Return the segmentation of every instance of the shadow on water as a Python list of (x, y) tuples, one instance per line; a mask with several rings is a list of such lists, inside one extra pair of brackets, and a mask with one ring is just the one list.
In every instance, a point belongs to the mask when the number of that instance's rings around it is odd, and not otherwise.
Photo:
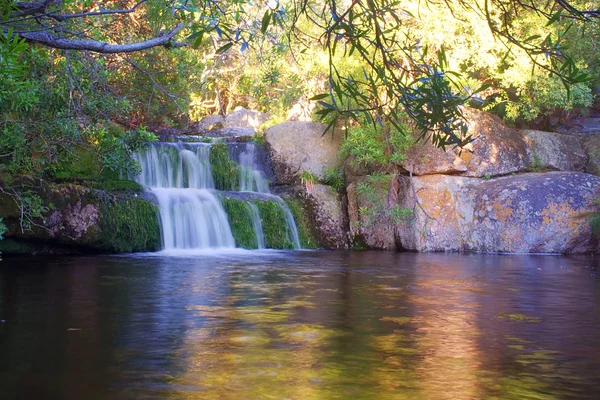
[(3, 398), (119, 399), (124, 398), (259, 399), (271, 398), (308, 399), (575, 399), (600, 397), (600, 340), (600, 284), (598, 259), (576, 257), (328, 252), (239, 251), (226, 253), (64, 258), (9, 258), (0, 263), (0, 376)]

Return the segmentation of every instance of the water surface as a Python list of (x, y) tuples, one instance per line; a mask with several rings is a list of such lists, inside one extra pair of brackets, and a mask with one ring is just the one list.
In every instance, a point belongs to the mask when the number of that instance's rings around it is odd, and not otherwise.
[(600, 399), (600, 264), (598, 259), (578, 257), (384, 253), (380, 252), (253, 252), (232, 250), (220, 255), (187, 253), (164, 255), (5, 259), (0, 264), (0, 398), (13, 399), (129, 399), (134, 398), (221, 399)]

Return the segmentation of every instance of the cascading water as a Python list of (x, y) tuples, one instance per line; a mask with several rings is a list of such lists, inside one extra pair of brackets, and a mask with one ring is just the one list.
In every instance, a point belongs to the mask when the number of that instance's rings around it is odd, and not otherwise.
[[(142, 172), (134, 179), (149, 189), (155, 196), (159, 204), (161, 220), (163, 248), (167, 250), (182, 249), (231, 248), (236, 246), (227, 215), (220, 200), (219, 192), (216, 188), (210, 161), (211, 150), (214, 145), (207, 143), (183, 143), (156, 143), (139, 152), (136, 157), (141, 166)], [(229, 145), (229, 158), (239, 166), (239, 192), (251, 194), (257, 201), (268, 200), (276, 202), (282, 209), (288, 229), (288, 239), (294, 248), (300, 248), (298, 232), (291, 212), (283, 200), (277, 196), (270, 194), (268, 181), (258, 162), (257, 149), (255, 143), (238, 143)], [(249, 200), (246, 205), (258, 248), (266, 248), (259, 208)]]

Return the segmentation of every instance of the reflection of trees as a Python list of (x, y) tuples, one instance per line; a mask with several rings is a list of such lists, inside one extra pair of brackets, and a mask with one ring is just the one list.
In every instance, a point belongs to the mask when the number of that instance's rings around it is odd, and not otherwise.
[[(297, 266), (297, 260), (262, 266), (207, 263), (189, 269), (186, 261), (144, 260), (127, 269), (117, 260), (87, 259), (77, 266), (64, 265), (21, 275), (0, 269), (0, 318), (19, 323), (0, 327), (0, 382), (3, 392), (27, 397), (61, 387), (72, 397), (87, 398), (92, 390), (98, 398), (143, 397), (217, 399), (388, 399), (575, 398), (578, 382), (593, 390), (599, 389), (593, 375), (599, 363), (589, 356), (579, 365), (566, 358), (566, 354), (598, 354), (600, 340), (595, 329), (599, 320), (597, 283), (583, 275), (574, 275), (556, 265), (545, 264), (562, 272), (545, 274), (534, 265), (522, 265), (518, 258), (478, 257), (374, 253), (334, 255), (323, 255), (326, 268), (314, 264), (314, 259)], [(552, 381), (560, 375), (562, 384)]]

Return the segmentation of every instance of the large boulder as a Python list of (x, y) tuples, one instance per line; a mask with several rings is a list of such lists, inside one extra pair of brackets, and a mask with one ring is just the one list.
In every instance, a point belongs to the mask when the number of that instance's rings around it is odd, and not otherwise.
[(591, 226), (583, 216), (593, 208), (592, 199), (600, 194), (600, 177), (576, 172), (554, 172), (542, 174), (525, 174), (489, 180), (473, 179), (451, 176), (398, 177), (397, 192), (398, 202), (402, 207), (415, 210), (410, 222), (396, 225), (396, 240), (403, 248), (421, 251), (472, 251), (526, 253), (585, 253), (598, 251), (598, 241), (591, 234)]
[(587, 162), (585, 168), (585, 172), (591, 173), (596, 175), (600, 175), (600, 132), (595, 134), (579, 135), (579, 140), (584, 151), (585, 151), (587, 158)]
[(593, 199), (600, 195), (600, 177), (576, 172), (552, 172), (542, 174), (532, 173), (498, 178), (490, 180), (448, 175), (431, 175), (412, 178), (402, 175), (384, 180), (367, 177), (348, 186), (348, 204), (351, 232), (355, 240), (361, 240), (371, 248), (390, 250), (503, 252), (518, 253), (587, 253), (600, 251), (600, 240), (592, 235), (590, 225), (584, 216), (594, 208)]
[(221, 115), (210, 115), (205, 117), (201, 120), (191, 126), (191, 133), (198, 134), (202, 134), (208, 131), (225, 128), (225, 118)]
[(239, 127), (243, 127), (257, 129), (264, 123), (268, 121), (268, 116), (261, 112), (253, 110), (249, 110), (243, 107), (237, 107), (234, 111), (226, 115), (224, 121), (224, 128)]
[(312, 215), (313, 226), (316, 230), (317, 238), (320, 244), (327, 249), (348, 249), (348, 238), (347, 231), (348, 223), (346, 213), (343, 206), (344, 202), (341, 194), (337, 192), (329, 186), (320, 184), (313, 184), (300, 191), (300, 197), (304, 198), (304, 203), (308, 205), (308, 209)]
[(531, 155), (526, 143), (517, 131), (507, 126), (498, 118), (488, 113), (468, 108), (465, 113), (469, 127), (469, 134), (473, 135), (474, 141), (461, 150), (448, 147), (444, 150), (436, 147), (429, 142), (417, 143), (409, 149), (401, 166), (416, 175), (441, 174), (439, 173), (458, 174), (474, 177), (490, 177), (499, 176), (526, 170), (531, 161)]
[(585, 152), (576, 136), (565, 134), (533, 130), (522, 130), (522, 134), (525, 141), (529, 146), (532, 152), (534, 163), (543, 167), (561, 171), (584, 171), (586, 166), (587, 158)]
[(0, 241), (0, 250), (7, 254), (18, 247), (14, 243), (22, 243), (21, 249), (47, 249), (56, 247), (61, 254), (70, 249), (74, 252), (94, 251), (98, 252), (125, 252), (158, 250), (161, 246), (160, 225), (157, 206), (150, 201), (143, 199), (142, 193), (119, 193), (91, 189), (76, 185), (58, 185), (38, 184), (24, 196), (31, 200), (25, 200), (26, 205), (36, 204), (36, 208), (43, 213), (43, 218), (34, 218), (30, 221), (23, 221), (20, 205), (24, 204), (22, 199), (15, 198), (11, 191), (6, 190), (0, 193), (0, 216), (8, 229), (4, 236), (10, 239), (10, 248), (3, 247), (4, 241)]
[(323, 134), (326, 127), (318, 122), (285, 122), (274, 126), (266, 130), (264, 137), (271, 150), (272, 161), (277, 184), (288, 184), (297, 183), (303, 172), (313, 174), (318, 178), (323, 178), (325, 168), (339, 168), (338, 153), (343, 139), (342, 135)]

